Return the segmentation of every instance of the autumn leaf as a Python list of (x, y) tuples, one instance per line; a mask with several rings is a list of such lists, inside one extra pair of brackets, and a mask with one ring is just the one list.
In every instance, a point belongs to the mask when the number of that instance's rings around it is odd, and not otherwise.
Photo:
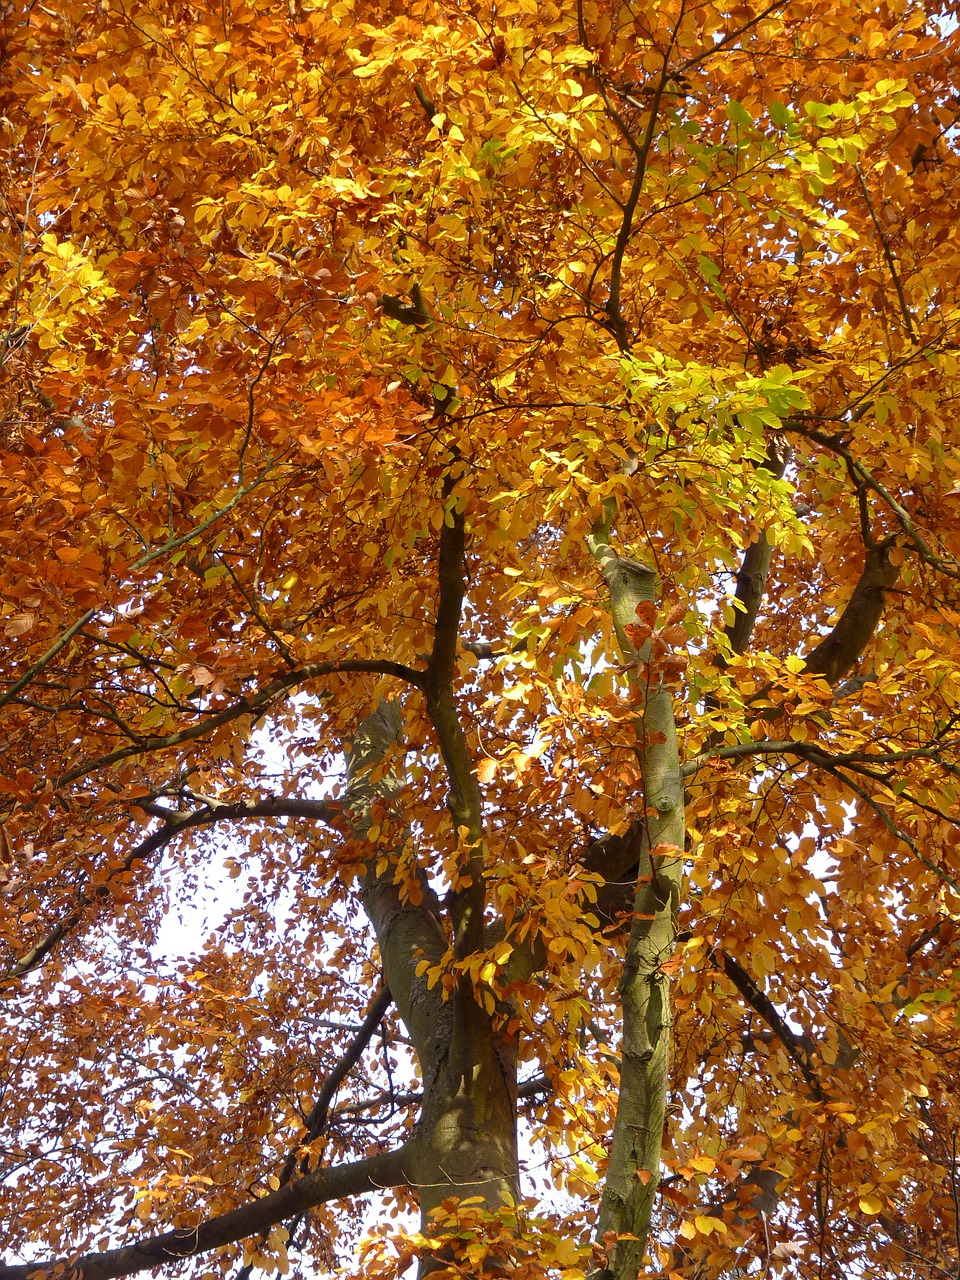
[(7, 616), (4, 625), (4, 634), (10, 638), (18, 638), (26, 634), (33, 629), (36, 621), (36, 615), (31, 611), (24, 611)]
[[(778, 1259), (798, 1274), (903, 1277), (960, 1272), (956, 1224), (960, 699), (959, 164), (955, 88), (960, 32), (945, 0), (767, 5), (436, 3), (81, 4), (27, 5), (4, 27), (0, 223), (0, 1047), (3, 1279), (243, 1268), (386, 1278), (422, 1265), (539, 1280), (595, 1263), (611, 1276), (766, 1273)], [(357, 1241), (361, 1199), (374, 1192), (378, 1228)]]

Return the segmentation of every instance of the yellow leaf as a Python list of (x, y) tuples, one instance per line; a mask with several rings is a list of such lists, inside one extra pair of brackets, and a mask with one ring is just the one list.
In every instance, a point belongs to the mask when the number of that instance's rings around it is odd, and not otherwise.
[(727, 1224), (720, 1218), (704, 1215), (701, 1215), (694, 1218), (697, 1229), (703, 1235), (715, 1234), (720, 1235), (726, 1234), (728, 1230)]
[(492, 781), (497, 771), (498, 765), (496, 760), (488, 756), (484, 756), (480, 760), (477, 766), (477, 775), (478, 779), (481, 784), (486, 784)]

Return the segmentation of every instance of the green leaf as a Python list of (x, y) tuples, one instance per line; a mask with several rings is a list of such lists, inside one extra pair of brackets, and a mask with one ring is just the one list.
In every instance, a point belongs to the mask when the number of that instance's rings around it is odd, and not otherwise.
[(731, 100), (726, 105), (726, 114), (728, 119), (733, 123), (746, 128), (751, 128), (754, 124), (754, 119), (750, 112), (739, 101)]

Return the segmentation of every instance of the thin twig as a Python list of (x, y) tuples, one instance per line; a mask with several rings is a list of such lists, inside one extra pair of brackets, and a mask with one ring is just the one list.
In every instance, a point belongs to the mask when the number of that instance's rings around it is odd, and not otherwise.
[(895, 288), (906, 329), (912, 341), (917, 342), (918, 338), (914, 321), (905, 297), (896, 263), (891, 251), (887, 237), (881, 225), (862, 171), (858, 164), (853, 166), (862, 190), (866, 204), (882, 247), (883, 253)]

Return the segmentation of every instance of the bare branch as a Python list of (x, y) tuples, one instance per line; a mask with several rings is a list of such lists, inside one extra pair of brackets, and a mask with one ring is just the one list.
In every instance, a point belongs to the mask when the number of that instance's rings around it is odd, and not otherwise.
[[(132, 572), (138, 571), (159, 558), (194, 540), (236, 506), (239, 501), (262, 483), (266, 476), (266, 467), (249, 486), (240, 489), (223, 507), (219, 508), (206, 520), (188, 532), (143, 555), (129, 567)], [(62, 650), (105, 606), (95, 606), (90, 608), (58, 637), (51, 647), (35, 662), (25, 674), (0, 696), (0, 707), (6, 705), (36, 678)]]
[(267, 1231), (280, 1223), (323, 1203), (405, 1184), (404, 1164), (408, 1150), (406, 1146), (353, 1163), (319, 1169), (246, 1205), (190, 1227), (178, 1228), (131, 1245), (77, 1258), (55, 1259), (10, 1266), (0, 1265), (0, 1280), (36, 1280), (68, 1274), (79, 1280), (114, 1280), (166, 1265), (175, 1260), (189, 1258)]
[[(392, 1003), (392, 999), (388, 987), (383, 987), (345, 1051), (325, 1080), (315, 1104), (306, 1120), (305, 1144), (319, 1137), (325, 1127), (330, 1105), (340, 1085), (359, 1060), (374, 1032)], [(297, 1168), (297, 1147), (289, 1153), (279, 1177), (280, 1186), (285, 1186), (292, 1180)], [(289, 1238), (294, 1238), (304, 1215), (301, 1213), (288, 1224)], [(253, 1263), (246, 1263), (239, 1273), (238, 1280), (248, 1280), (253, 1270)], [(309, 1171), (309, 1163), (305, 1158), (300, 1165), (301, 1174)]]
[(786, 0), (774, 0), (768, 6), (752, 16), (740, 26), (722, 36), (707, 48), (680, 64), (674, 74), (679, 75), (723, 50), (742, 35), (754, 28), (765, 18), (775, 11), (786, 7)]
[(42, 672), (85, 625), (94, 618), (99, 611), (97, 608), (89, 608), (80, 618), (64, 631), (50, 647), (7, 691), (0, 695), (0, 708), (9, 703)]
[(909, 848), (913, 855), (939, 879), (949, 887), (960, 897), (960, 883), (925, 855), (919, 848), (915, 840), (897, 824), (880, 804), (861, 787), (842, 774), (836, 774), (849, 789), (861, 799), (880, 819), (889, 832)]
[[(919, 531), (909, 513), (863, 462), (853, 457), (842, 434), (827, 434), (798, 418), (784, 420), (784, 429), (806, 437), (825, 448), (847, 463), (852, 475), (859, 477), (869, 488), (878, 495), (896, 518), (902, 530), (923, 561), (952, 579), (960, 579), (960, 562), (954, 557), (939, 557)], [(870, 407), (871, 402), (865, 399), (858, 410), (848, 405), (848, 419), (843, 422), (845, 426), (859, 419)], [(909, 356), (897, 362), (896, 367), (902, 367), (934, 347), (933, 342), (911, 352)], [(875, 385), (882, 385), (894, 370), (890, 368)]]
[[(305, 1122), (306, 1133), (303, 1144), (309, 1143), (321, 1135), (325, 1127), (331, 1103), (343, 1081), (360, 1059), (371, 1039), (393, 1002), (389, 988), (384, 986), (378, 994), (350, 1043), (327, 1077)], [(291, 1181), (297, 1166), (297, 1154), (294, 1149), (288, 1156), (279, 1177), (281, 1187)]]
[(385, 660), (348, 660), (313, 663), (282, 674), (255, 692), (181, 730), (162, 736), (139, 738), (134, 742), (92, 762), (84, 764), (54, 780), (55, 789), (133, 756), (157, 752), (198, 739), (243, 715), (252, 714), (262, 715), (274, 700), (298, 685), (325, 675), (355, 673), (371, 673), (396, 677), (419, 688), (423, 688), (424, 674), (402, 664)]
[(814, 1098), (822, 1102), (824, 1095), (818, 1078), (810, 1064), (809, 1057), (799, 1037), (794, 1033), (765, 993), (757, 984), (747, 970), (732, 956), (721, 948), (710, 947), (708, 953), (711, 963), (726, 975), (748, 1005), (760, 1016), (784, 1047), (791, 1058), (799, 1068)]
[(0, 987), (25, 976), (39, 967), (62, 939), (74, 929), (95, 899), (109, 897), (109, 884), (132, 869), (135, 863), (143, 860), (186, 830), (225, 821), (239, 821), (261, 817), (300, 817), (338, 824), (342, 815), (341, 808), (322, 800), (300, 799), (288, 797), (269, 797), (262, 800), (210, 807), (187, 814), (167, 812), (162, 807), (146, 801), (140, 807), (153, 816), (162, 818), (164, 825), (137, 844), (99, 886), (94, 894), (81, 893), (75, 906), (37, 943), (0, 977)]

